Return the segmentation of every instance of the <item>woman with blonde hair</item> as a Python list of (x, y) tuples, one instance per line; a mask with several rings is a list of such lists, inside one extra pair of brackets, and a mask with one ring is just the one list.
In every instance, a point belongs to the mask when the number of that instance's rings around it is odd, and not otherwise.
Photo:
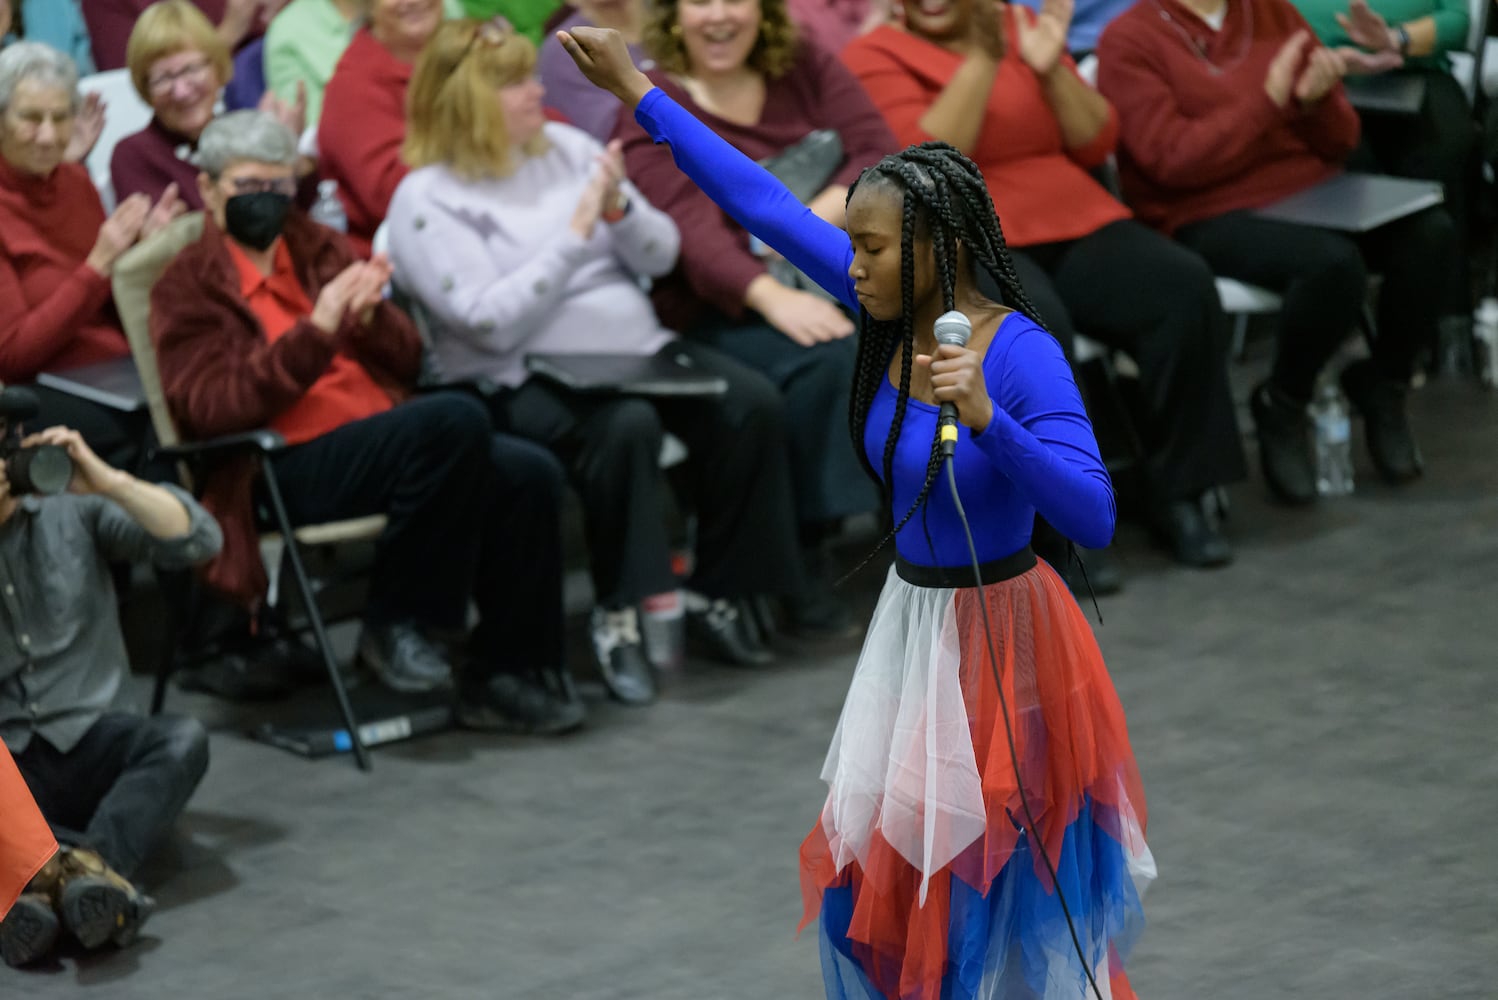
[[(533, 44), (503, 23), (466, 20), (443, 24), (417, 62), (410, 90), (405, 159), (412, 169), (393, 197), (388, 223), (395, 282), (429, 312), (434, 359), (444, 379), (482, 377), (503, 387), (490, 404), (496, 426), (549, 447), (563, 461), (582, 500), (597, 600), (591, 632), (601, 672), (616, 698), (632, 704), (652, 700), (656, 685), (641, 647), (636, 607), (644, 597), (677, 588), (663, 517), (663, 483), (657, 460), (665, 431), (685, 441), (690, 455), (683, 482), (698, 519), (695, 566), (688, 584), (688, 626), (714, 656), (745, 666), (770, 658), (738, 613), (740, 599), (756, 594), (781, 593), (795, 606), (811, 609), (796, 551), (781, 407), (774, 388), (761, 376), (705, 345), (679, 340), (659, 323), (638, 280), (668, 273), (677, 259), (678, 229), (627, 180), (617, 142), (606, 149), (585, 132), (544, 118)], [(661, 356), (721, 378), (728, 387), (721, 396), (661, 398), (583, 395), (528, 374), (524, 356), (534, 352)]]
[[(144, 129), (120, 141), (111, 159), (111, 178), (115, 194), (119, 199), (140, 191), (155, 199), (173, 183), (191, 210), (203, 208), (196, 184), (198, 169), (190, 160), (202, 131), (214, 117), (220, 94), (234, 74), (230, 50), (220, 33), (198, 7), (186, 0), (160, 0), (143, 11), (132, 30), (126, 49), (126, 63), (137, 93), (153, 108), (153, 119)], [(272, 113), (296, 134), (303, 128), (304, 100), (287, 105), (267, 94), (259, 107)], [(303, 164), (303, 174), (311, 167)]]

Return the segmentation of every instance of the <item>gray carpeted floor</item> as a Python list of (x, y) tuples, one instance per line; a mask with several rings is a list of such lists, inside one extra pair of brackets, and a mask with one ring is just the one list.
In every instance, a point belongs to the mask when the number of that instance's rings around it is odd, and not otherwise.
[[(575, 738), (539, 742), (452, 733), (380, 749), (370, 776), (340, 758), (311, 763), (246, 740), (231, 728), (246, 719), (204, 699), (174, 694), (172, 705), (217, 721), (211, 769), (172, 845), (149, 874), (161, 907), (135, 948), (23, 974), (0, 968), (0, 996), (39, 998), (484, 997), (535, 1000), (753, 1000), (820, 996), (814, 933), (793, 938), (799, 907), (795, 849), (821, 806), (818, 772), (857, 650), (789, 650), (780, 667), (755, 675), (692, 663), (655, 708), (628, 712), (595, 699), (590, 727)], [(1360, 450), (1358, 496), (1300, 513), (1267, 507), (1256, 482), (1233, 489), (1237, 564), (1220, 573), (1193, 573), (1171, 568), (1133, 527), (1119, 534), (1128, 589), (1104, 602), (1100, 639), (1125, 705), (1150, 799), (1150, 840), (1162, 874), (1146, 902), (1151, 925), (1130, 966), (1144, 1000), (1261, 1000), (1270, 996), (1386, 1000), (1498, 997), (1498, 585), (1498, 399), (1465, 385), (1435, 384), (1414, 397), (1429, 467), (1425, 481), (1398, 491), (1375, 484)], [(875, 583), (866, 577), (852, 591), (862, 610), (871, 605)]]

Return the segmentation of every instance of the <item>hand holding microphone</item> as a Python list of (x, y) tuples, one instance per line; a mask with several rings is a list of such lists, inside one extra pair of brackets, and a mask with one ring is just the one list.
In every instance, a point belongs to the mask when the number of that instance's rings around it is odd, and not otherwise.
[(992, 416), (992, 407), (981, 368), (981, 357), (965, 347), (971, 335), (971, 323), (963, 313), (954, 310), (943, 314), (934, 324), (938, 347), (934, 355), (917, 355), (915, 363), (929, 367), (934, 396), (940, 405), (939, 424), (943, 456), (950, 456), (954, 453), (959, 422), (976, 432), (986, 428)]

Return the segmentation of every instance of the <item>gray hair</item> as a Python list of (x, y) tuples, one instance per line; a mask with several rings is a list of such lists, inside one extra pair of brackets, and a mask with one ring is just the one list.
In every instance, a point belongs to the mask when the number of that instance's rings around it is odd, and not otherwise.
[(18, 85), (25, 81), (33, 81), (44, 86), (55, 86), (69, 94), (75, 113), (81, 105), (81, 97), (78, 90), (79, 77), (76, 65), (71, 57), (43, 43), (22, 41), (8, 46), (0, 54), (0, 111), (8, 108)]
[(238, 110), (215, 117), (203, 130), (192, 162), (215, 180), (232, 164), (244, 162), (294, 166), (298, 158), (297, 139), (288, 128), (270, 113), (256, 110)]

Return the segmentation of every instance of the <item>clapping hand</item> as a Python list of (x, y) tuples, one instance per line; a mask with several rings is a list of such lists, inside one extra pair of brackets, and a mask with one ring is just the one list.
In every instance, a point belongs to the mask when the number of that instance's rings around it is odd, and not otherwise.
[(295, 98), (289, 102), (282, 100), (271, 91), (266, 91), (257, 105), (257, 110), (269, 113), (288, 129), (299, 140), (306, 128), (306, 83), (298, 80)]
[(1342, 59), (1345, 66), (1346, 75), (1374, 75), (1403, 67), (1404, 59), (1396, 49), (1392, 49), (1371, 53), (1361, 49), (1349, 46), (1342, 46), (1334, 49)]
[(632, 110), (653, 87), (648, 78), (633, 63), (622, 35), (617, 30), (588, 27), (576, 27), (568, 31), (558, 31), (555, 36), (583, 74), (593, 85), (610, 92)]
[(1022, 15), (1016, 19), (1016, 45), (1021, 58), (1037, 76), (1046, 77), (1055, 69), (1065, 48), (1075, 0), (1044, 0), (1040, 11), (1033, 21)]
[(1399, 42), (1385, 19), (1371, 8), (1365, 0), (1351, 0), (1346, 14), (1338, 12), (1334, 15), (1338, 24), (1354, 44), (1373, 53), (1389, 51), (1399, 55)]
[(139, 238), (145, 239), (162, 229), (174, 219), (186, 211), (186, 204), (180, 196), (177, 184), (173, 181), (163, 192), (160, 198), (148, 213), (142, 225)]
[(98, 92), (90, 92), (84, 96), (82, 105), (74, 120), (73, 132), (64, 155), (65, 161), (75, 163), (83, 162), (95, 146), (105, 126), (107, 106)]
[(1294, 90), (1295, 97), (1301, 104), (1311, 104), (1321, 99), (1338, 84), (1347, 71), (1342, 57), (1337, 51), (1324, 47), (1319, 47), (1311, 52), (1306, 67), (1297, 81)]

